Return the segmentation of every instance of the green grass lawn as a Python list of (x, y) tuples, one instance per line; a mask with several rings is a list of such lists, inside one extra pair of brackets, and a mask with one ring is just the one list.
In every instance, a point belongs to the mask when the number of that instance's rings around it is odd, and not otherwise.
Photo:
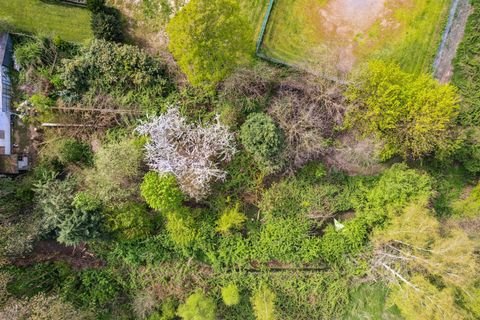
[(254, 29), (255, 39), (256, 42), (258, 34), (260, 30), (263, 19), (268, 5), (269, 0), (239, 0), (238, 2), (241, 9)]
[(379, 58), (396, 61), (407, 71), (415, 73), (430, 71), (448, 15), (451, 0), (415, 0), (409, 1), (387, 0), (382, 4), (382, 0), (378, 0), (375, 4), (365, 5), (363, 1), (355, 0), (340, 1), (336, 0), (277, 0), (272, 11), (263, 42), (262, 52), (270, 57), (312, 72), (341, 78), (347, 75), (363, 62), (373, 58)]
[(0, 0), (0, 20), (12, 26), (19, 31), (31, 33), (44, 36), (58, 36), (65, 40), (76, 42), (82, 42), (93, 37), (90, 27), (90, 13), (87, 9), (70, 6), (45, 3), (39, 0)]

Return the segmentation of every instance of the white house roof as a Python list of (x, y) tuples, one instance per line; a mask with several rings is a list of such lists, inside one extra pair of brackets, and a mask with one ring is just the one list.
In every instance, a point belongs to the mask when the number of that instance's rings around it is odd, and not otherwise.
[(13, 51), (11, 39), (8, 33), (0, 33), (0, 64), (4, 66), (8, 67), (11, 65), (12, 61), (12, 49)]
[(11, 84), (8, 72), (8, 68), (11, 62), (11, 43), (8, 34), (0, 34), (0, 110), (0, 152), (6, 155), (10, 155), (12, 151), (11, 148), (11, 113), (10, 109), (11, 97)]

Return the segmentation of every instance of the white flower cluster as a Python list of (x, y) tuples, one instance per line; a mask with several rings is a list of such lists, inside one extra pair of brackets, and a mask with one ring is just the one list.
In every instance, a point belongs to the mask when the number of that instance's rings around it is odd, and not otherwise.
[(224, 180), (227, 173), (218, 166), (223, 162), (229, 162), (236, 151), (234, 135), (229, 131), (227, 127), (221, 124), (217, 116), (214, 122), (205, 126), (188, 124), (185, 118), (180, 115), (178, 108), (172, 106), (164, 115), (150, 119), (150, 121), (137, 127), (136, 131), (141, 134), (149, 136), (151, 140), (145, 145), (147, 165), (153, 170), (159, 173), (171, 173), (175, 175), (182, 190), (192, 198), (199, 200), (207, 196), (210, 190), (210, 182), (217, 180)]

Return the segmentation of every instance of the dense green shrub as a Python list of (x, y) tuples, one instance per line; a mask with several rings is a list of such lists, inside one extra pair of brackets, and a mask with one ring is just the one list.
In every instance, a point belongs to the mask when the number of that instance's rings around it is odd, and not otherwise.
[(190, 212), (187, 208), (180, 208), (178, 209), (167, 213), (166, 229), (174, 243), (180, 247), (185, 248), (191, 246), (198, 236), (198, 232), (197, 230), (195, 221)]
[(273, 320), (278, 319), (275, 306), (276, 297), (275, 293), (271, 291), (272, 290), (265, 285), (263, 283), (255, 292), (251, 300), (256, 318), (256, 320)]
[(123, 28), (121, 16), (120, 12), (117, 9), (109, 7), (105, 7), (101, 10), (93, 13), (91, 23), (91, 27), (93, 31), (94, 36), (98, 39), (102, 39), (108, 41), (118, 42), (122, 42), (124, 38), (122, 28)]
[(185, 320), (216, 320), (216, 306), (214, 300), (206, 296), (201, 292), (196, 292), (188, 297), (184, 304), (180, 305), (177, 312), (180, 317)]
[(21, 45), (15, 47), (14, 57), (17, 64), (23, 68), (28, 68), (28, 66), (34, 66), (34, 67), (43, 65), (42, 64), (43, 44), (40, 40), (35, 41), (28, 41)]
[(104, 219), (100, 202), (96, 199), (86, 193), (80, 192), (75, 195), (72, 204), (72, 208), (65, 213), (62, 217), (58, 217), (58, 221), (56, 223), (56, 227), (58, 230), (58, 236), (57, 240), (61, 243), (68, 245), (74, 245), (97, 238), (101, 233)]
[(474, 217), (480, 215), (480, 184), (479, 184), (473, 188), (468, 196), (463, 199), (459, 199), (452, 204), (453, 214), (458, 217)]
[(251, 153), (258, 164), (268, 170), (274, 170), (278, 168), (281, 163), (279, 158), (283, 148), (283, 138), (281, 132), (274, 122), (268, 115), (261, 113), (256, 113), (251, 115), (250, 115), (242, 126), (240, 135), (242, 143), (247, 152)]
[(454, 63), (454, 71), (452, 79), (452, 83), (458, 88), (462, 98), (461, 106), (462, 106), (459, 118), (460, 123), (464, 126), (480, 126), (480, 47), (478, 44), (478, 38), (480, 34), (480, 0), (471, 0), (474, 9), (469, 17), (462, 42), (459, 45)]
[(59, 161), (63, 164), (75, 163), (82, 164), (91, 165), (93, 162), (93, 154), (89, 145), (74, 139), (66, 139), (61, 142), (59, 153)]
[(238, 203), (235, 207), (231, 208), (225, 210), (217, 221), (217, 226), (216, 230), (221, 233), (224, 234), (230, 233), (233, 230), (237, 230), (241, 229), (243, 225), (246, 220), (246, 216), (243, 213), (239, 212), (239, 206)]
[(237, 305), (240, 301), (240, 296), (238, 288), (234, 283), (231, 283), (221, 289), (221, 293), (223, 301), (227, 306), (232, 306)]
[(120, 262), (123, 264), (133, 267), (137, 267), (143, 265), (154, 265), (171, 259), (177, 255), (174, 253), (175, 246), (167, 232), (162, 232), (158, 234), (144, 239), (139, 239), (128, 241), (123, 241), (115, 242), (112, 249), (108, 253), (108, 260), (114, 263)]
[(307, 182), (294, 178), (277, 183), (264, 192), (262, 199), (259, 205), (265, 220), (268, 221), (276, 217), (298, 217), (315, 219), (320, 223), (330, 217), (335, 213), (351, 209), (352, 205), (349, 200), (343, 197), (340, 183), (334, 185), (327, 182), (321, 182), (315, 183)]
[(180, 207), (184, 198), (183, 194), (174, 175), (170, 174), (165, 174), (161, 175), (152, 171), (146, 174), (140, 187), (141, 191), (141, 194), (151, 208), (160, 211), (169, 211)]
[(50, 179), (44, 182), (42, 181), (37, 182), (34, 186), (35, 196), (35, 200), (37, 208), (43, 217), (44, 225), (44, 229), (48, 232), (56, 228), (66, 215), (68, 215), (71, 210), (71, 206), (75, 193), (75, 182), (71, 179), (62, 180)]
[(305, 263), (312, 262), (318, 258), (318, 238), (310, 237), (311, 223), (303, 219), (293, 218), (278, 218), (270, 221), (262, 226), (260, 233), (258, 242), (253, 242), (255, 252), (253, 257), (260, 261), (267, 262), (274, 260), (285, 262), (290, 262)]
[(95, 13), (103, 10), (105, 6), (105, 0), (87, 0), (87, 8), (91, 11)]
[(217, 259), (225, 266), (235, 267), (239, 267), (247, 265), (251, 260), (251, 256), (253, 248), (250, 239), (244, 239), (241, 234), (228, 234), (230, 235), (222, 236), (218, 241), (218, 246), (216, 249)]
[(374, 187), (368, 192), (364, 200), (355, 204), (357, 210), (354, 218), (344, 223), (344, 228), (338, 231), (332, 224), (326, 228), (320, 242), (320, 256), (329, 263), (342, 262), (348, 254), (359, 252), (364, 246), (373, 228), (380, 227), (390, 218), (402, 212), (402, 209), (412, 201), (423, 199), (428, 199), (433, 195), (432, 188), (432, 180), (428, 175), (419, 173), (403, 164), (397, 164), (386, 170)]
[(480, 172), (480, 128), (475, 127), (465, 129), (465, 139), (461, 147), (455, 155), (456, 159), (461, 162), (466, 170), (473, 174), (476, 174)]
[(113, 95), (127, 101), (127, 105), (143, 103), (148, 100), (148, 104), (153, 103), (160, 104), (172, 88), (167, 76), (165, 64), (136, 47), (128, 45), (123, 45), (101, 40), (94, 40), (74, 58), (64, 61), (61, 76), (65, 90), (61, 95), (66, 99), (75, 99), (90, 90), (95, 94), (101, 92)]
[(365, 136), (373, 136), (385, 144), (381, 155), (384, 160), (399, 155), (406, 159), (413, 158), (419, 158), (433, 154), (441, 158), (449, 157), (458, 148), (457, 133), (454, 126), (459, 107), (459, 97), (453, 85), (443, 85), (439, 83), (429, 75), (424, 74), (417, 77), (402, 71), (396, 64), (373, 61), (368, 66), (349, 87), (347, 95), (354, 105), (347, 114), (347, 126), (352, 125), (359, 129)]
[(132, 240), (139, 238), (146, 237), (152, 233), (154, 226), (153, 218), (149, 213), (147, 209), (144, 205), (132, 202), (113, 209), (108, 216), (108, 223), (110, 230), (117, 234), (120, 239)]
[(92, 269), (88, 270), (85, 270), (71, 276), (66, 279), (62, 288), (61, 289), (61, 295), (66, 299), (75, 305), (86, 308), (104, 308), (109, 304), (113, 303), (120, 292), (121, 287), (111, 272), (107, 270), (101, 270)]
[(169, 48), (182, 70), (193, 85), (212, 88), (233, 70), (238, 65), (245, 62), (253, 51), (252, 31), (244, 17), (240, 13), (240, 8), (236, 2), (229, 0), (192, 0), (181, 9), (167, 25), (167, 32), (170, 40)]
[(36, 111), (42, 113), (47, 113), (51, 111), (51, 107), (55, 106), (55, 101), (51, 98), (43, 94), (39, 93), (35, 94), (33, 94), (29, 99), (29, 101)]

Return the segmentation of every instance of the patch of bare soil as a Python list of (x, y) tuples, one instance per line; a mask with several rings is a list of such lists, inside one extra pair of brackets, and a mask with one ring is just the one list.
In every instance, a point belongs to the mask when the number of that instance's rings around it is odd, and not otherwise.
[[(355, 48), (355, 39), (356, 35), (366, 32), (376, 22), (380, 19), (385, 20), (389, 13), (385, 5), (387, 0), (331, 0), (326, 6), (319, 10), (319, 15), (320, 21), (323, 31), (329, 38), (333, 38), (338, 42), (343, 43), (336, 49), (337, 61), (337, 67), (340, 72), (348, 73), (352, 68), (356, 60), (354, 52)], [(381, 21), (383, 26), (385, 21)]]
[(453, 7), (449, 19), (452, 19), (447, 23), (447, 27), (434, 64), (434, 76), (442, 83), (448, 83), (453, 75), (453, 59), (455, 58), (458, 46), (463, 38), (466, 25), (469, 16), (473, 10), (472, 6), (468, 0), (457, 0), (456, 7)]
[(99, 268), (105, 266), (105, 262), (98, 258), (88, 251), (87, 245), (82, 244), (76, 247), (63, 245), (53, 240), (42, 240), (35, 243), (35, 244), (31, 253), (23, 257), (14, 259), (13, 264), (17, 266), (28, 266), (39, 263), (45, 262), (62, 261), (67, 263), (75, 270), (80, 270), (90, 268)]

